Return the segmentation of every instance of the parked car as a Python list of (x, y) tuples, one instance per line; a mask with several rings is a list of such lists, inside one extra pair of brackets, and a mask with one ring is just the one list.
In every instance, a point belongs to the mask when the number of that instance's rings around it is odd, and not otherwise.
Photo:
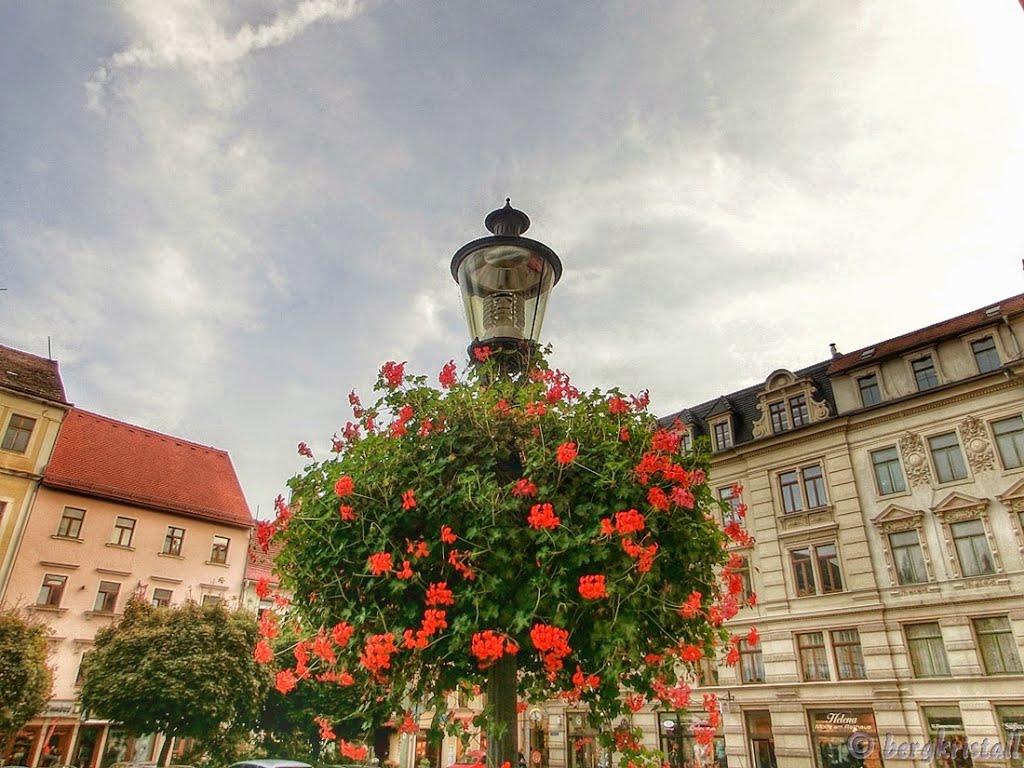
[(228, 768), (313, 768), (310, 764), (295, 760), (267, 758), (269, 759), (253, 759), (234, 763)]

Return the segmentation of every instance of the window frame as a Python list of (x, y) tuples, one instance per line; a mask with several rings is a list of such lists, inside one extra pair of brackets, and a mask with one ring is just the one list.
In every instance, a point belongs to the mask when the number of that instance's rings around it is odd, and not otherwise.
[(96, 596), (93, 607), (93, 613), (111, 614), (116, 613), (117, 602), (119, 598), (122, 585), (122, 583), (102, 580), (99, 583)]
[[(992, 548), (985, 522), (979, 517), (972, 517), (964, 520), (953, 520), (948, 522), (949, 534), (953, 549), (958, 572), (961, 578), (969, 578), (994, 575), (1000, 571), (993, 555)], [(979, 561), (978, 566), (984, 558), (978, 559), (979, 553), (975, 545), (980, 539), (984, 544), (989, 566), (987, 570), (968, 573), (965, 567), (960, 542), (965, 540), (970, 542), (972, 556)], [(975, 524), (979, 530), (975, 533), (968, 534), (968, 537), (958, 537), (956, 531), (957, 526), (964, 526), (969, 524)]]
[[(135, 528), (137, 524), (137, 519), (119, 515), (118, 514), (115, 518), (110, 544), (117, 547), (132, 548), (132, 543), (134, 536)], [(120, 524), (122, 520), (131, 522), (131, 526), (124, 526)], [(127, 543), (123, 540), (125, 531), (127, 531)]]
[[(87, 509), (65, 505), (58, 523), (57, 532), (53, 535), (58, 538), (70, 539), (78, 541), (82, 540), (81, 534)], [(68, 513), (80, 513), (80, 516), (76, 516)]]
[[(60, 609), (62, 600), (67, 587), (68, 577), (62, 574), (45, 573), (34, 605), (37, 607)], [(59, 581), (59, 584), (47, 583), (49, 580)], [(46, 600), (42, 599), (44, 590), (46, 590)]]
[[(823, 460), (806, 463), (778, 471), (775, 476), (783, 516), (814, 512), (829, 508), (831, 503)], [(816, 469), (818, 475), (808, 475)], [(812, 505), (812, 496), (814, 501), (819, 502)]]
[(742, 504), (742, 496), (733, 494), (734, 485), (722, 486), (717, 489), (718, 500), (723, 503), (727, 503), (729, 507), (729, 512), (722, 512), (722, 520), (723, 526), (735, 521), (739, 526), (745, 526), (745, 522), (744, 517), (739, 514), (739, 509)]
[[(816, 630), (805, 632), (796, 633), (796, 645), (802, 681), (807, 682), (819, 682), (830, 681), (832, 678), (828, 660), (828, 650), (825, 638), (826, 634), (824, 630)], [(813, 641), (816, 636), (821, 641)]]
[(778, 400), (769, 403), (769, 418), (771, 425), (773, 434), (777, 434), (788, 431), (790, 428), (788, 408), (786, 400)]
[(789, 412), (790, 422), (793, 429), (805, 426), (811, 423), (808, 402), (806, 393), (800, 392), (787, 398), (787, 405)]
[[(926, 392), (939, 386), (942, 382), (938, 369), (934, 352), (928, 352), (927, 354), (917, 355), (909, 360), (912, 376), (916, 384), (918, 392)], [(929, 365), (919, 367), (918, 363), (923, 363), (927, 361)]]
[[(836, 679), (840, 681), (849, 680), (863, 680), (867, 678), (867, 672), (863, 654), (863, 648), (858, 628), (854, 627), (834, 629), (829, 631), (829, 640), (832, 646), (833, 659), (836, 671)], [(856, 640), (837, 640), (837, 633), (854, 633)], [(848, 665), (849, 669), (854, 670), (859, 666), (861, 674), (843, 674), (844, 662)], [(840, 662), (840, 649), (843, 649), (843, 656), (850, 656)], [(856, 649), (848, 651), (844, 649)]]
[[(217, 534), (213, 536), (209, 563), (214, 564), (227, 565), (230, 545), (231, 541), (229, 537)], [(224, 544), (218, 544), (219, 539)]]
[[(960, 435), (956, 429), (927, 436), (925, 440), (929, 456), (935, 475), (936, 485), (944, 485), (966, 481), (970, 479), (970, 473), (960, 439)], [(952, 437), (954, 444), (941, 446), (937, 449), (932, 441)], [(947, 467), (952, 474), (944, 478), (941, 466)], [(957, 463), (950, 460), (950, 456), (957, 456), (959, 460), (959, 466), (953, 466)], [(939, 456), (947, 463), (940, 465)], [(962, 471), (962, 476), (955, 475), (957, 470)]]
[[(23, 455), (27, 454), (39, 421), (37, 417), (29, 416), (12, 411), (6, 423), (3, 436), (0, 440), (0, 449)], [(27, 426), (20, 424), (15, 424), (15, 419), (32, 423)], [(25, 438), (22, 443), (21, 437)]]
[(151, 597), (150, 604), (155, 607), (170, 607), (173, 601), (173, 590), (166, 588), (160, 587), (154, 589)]
[[(873, 371), (856, 377), (857, 388), (862, 407), (869, 407), (881, 403), (883, 399), (881, 390), (880, 377), (877, 371)], [(870, 404), (865, 397), (865, 391), (873, 389), (876, 397)], [(864, 382), (870, 379), (873, 381), (866, 388)]]
[[(1024, 416), (1019, 414), (991, 420), (989, 426), (1003, 470), (1010, 471), (1024, 468)], [(1011, 436), (1011, 443), (1017, 463), (1012, 465), (1007, 463), (1002, 439), (1008, 435)], [(1017, 421), (1020, 425), (1020, 429), (1001, 433), (997, 431), (997, 425)]]
[(183, 542), (186, 530), (177, 526), (169, 525), (166, 532), (161, 554), (174, 557), (182, 557)]
[[(823, 540), (798, 545), (788, 549), (795, 597), (823, 596), (846, 592), (837, 540)], [(823, 556), (819, 550), (832, 548), (832, 554)], [(834, 569), (826, 570), (825, 565), (834, 561)], [(796, 558), (796, 554), (807, 552), (807, 557)], [(806, 587), (808, 581), (812, 591), (808, 591)], [(826, 583), (832, 586), (826, 590)], [(806, 586), (801, 589), (801, 582)]]
[(724, 418), (709, 424), (710, 429), (712, 433), (714, 448), (714, 452), (721, 452), (731, 449), (734, 445), (734, 439), (731, 420), (730, 418)]
[[(941, 625), (938, 621), (907, 622), (902, 626), (905, 643), (912, 673), (914, 677), (923, 679), (952, 677), (952, 673), (950, 668), (943, 635)], [(925, 675), (916, 662), (914, 649), (923, 647), (928, 649), (929, 665), (935, 669), (935, 660), (941, 658), (941, 665), (943, 669), (938, 672)], [(937, 630), (935, 634), (911, 638), (910, 629), (923, 627), (933, 627)], [(937, 648), (942, 652), (937, 656), (934, 652)]]
[[(1008, 615), (974, 617), (971, 622), (981, 667), (985, 676), (1019, 675), (1024, 673), (1024, 666), (1021, 662), (1020, 651)], [(1000, 669), (996, 670), (991, 668), (985, 652), (985, 646), (993, 648), (998, 652)], [(1005, 622), (1005, 628), (998, 631), (988, 629), (982, 630), (979, 626), (979, 622), (998, 620)], [(988, 646), (992, 638), (996, 638), (994, 646)], [(1000, 644), (1000, 640), (1008, 641)]]
[(752, 646), (744, 636), (739, 642), (737, 648), (740, 657), (738, 662), (740, 682), (744, 685), (766, 683), (766, 676), (764, 668), (762, 647), (760, 641)]
[[(907, 493), (907, 487), (906, 476), (903, 470), (899, 451), (896, 445), (892, 445), (869, 451), (868, 456), (871, 463), (877, 493), (881, 497), (893, 496)], [(892, 490), (884, 490), (880, 471), (884, 466)], [(880, 454), (889, 454), (891, 451), (892, 457), (884, 459), (884, 464), (880, 463), (878, 458)], [(897, 476), (901, 487), (897, 487), (894, 481)], [(896, 473), (895, 477), (892, 470), (895, 465)]]
[[(910, 528), (905, 530), (891, 531), (884, 534), (892, 560), (892, 565), (896, 584), (901, 587), (908, 586), (916, 586), (930, 582), (930, 576), (926, 558), (922, 543), (920, 528)], [(898, 553), (906, 550), (915, 550), (918, 558), (911, 557), (915, 573), (920, 568), (923, 578), (912, 581), (903, 581)], [(905, 544), (897, 547), (892, 540), (892, 536), (900, 536), (913, 533), (914, 539), (914, 545)]]
[[(976, 366), (978, 370), (979, 375), (999, 370), (1003, 364), (998, 345), (993, 332), (967, 340), (967, 343), (970, 349)], [(983, 367), (982, 362), (982, 354), (991, 353), (994, 357), (995, 365), (992, 367)], [(990, 345), (982, 350), (980, 355), (977, 345), (982, 344), (987, 341)], [(984, 358), (991, 362), (991, 356)]]

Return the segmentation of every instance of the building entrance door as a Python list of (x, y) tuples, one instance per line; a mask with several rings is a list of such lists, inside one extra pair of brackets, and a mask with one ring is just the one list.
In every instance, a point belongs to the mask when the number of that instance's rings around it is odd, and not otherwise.
[(751, 753), (752, 760), (754, 768), (777, 768), (777, 762), (774, 749), (774, 740), (772, 730), (770, 712), (757, 710), (747, 712), (745, 718)]

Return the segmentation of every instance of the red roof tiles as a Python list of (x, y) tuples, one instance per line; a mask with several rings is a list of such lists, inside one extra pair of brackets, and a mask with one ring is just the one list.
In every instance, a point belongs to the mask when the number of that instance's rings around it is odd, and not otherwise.
[(5, 346), (0, 346), (0, 387), (53, 402), (67, 404), (65, 392), (59, 373), (57, 361), (47, 359)]
[(249, 509), (229, 456), (225, 451), (201, 445), (74, 408), (64, 420), (49, 464), (44, 472), (43, 485), (141, 506), (249, 528), (253, 524)]
[[(997, 322), (1002, 315), (1011, 316), (1024, 312), (1024, 294), (1020, 294), (957, 317), (943, 321), (844, 355), (835, 359), (827, 370), (830, 376), (859, 366), (872, 364), (882, 359), (899, 354)], [(991, 314), (986, 314), (990, 308), (999, 308)], [(869, 350), (874, 350), (868, 357), (863, 354)]]

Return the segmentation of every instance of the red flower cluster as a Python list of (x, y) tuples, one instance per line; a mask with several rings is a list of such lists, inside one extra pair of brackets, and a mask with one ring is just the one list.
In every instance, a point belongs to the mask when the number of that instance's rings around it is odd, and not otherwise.
[(678, 612), (684, 618), (689, 619), (699, 615), (701, 611), (702, 593), (694, 590), (689, 596), (686, 602)]
[(692, 644), (683, 644), (679, 650), (679, 658), (685, 662), (698, 662), (703, 656), (703, 652), (700, 647)]
[(392, 361), (385, 362), (380, 371), (380, 376), (385, 382), (390, 389), (394, 389), (402, 384), (405, 375), (404, 368), (404, 363), (396, 363)]
[(342, 497), (351, 495), (354, 491), (354, 480), (349, 476), (342, 476), (335, 482), (335, 492), (337, 496)]
[(484, 346), (482, 347), (478, 347), (473, 349), (475, 359), (480, 362), (486, 362), (492, 354), (492, 349), (488, 346)]
[(407, 539), (407, 552), (415, 558), (424, 558), (429, 556), (430, 552), (427, 542), (422, 540), (416, 542), (412, 542)]
[(470, 553), (461, 551), (454, 548), (449, 554), (448, 563), (466, 579), (471, 581), (477, 577), (470, 567), (466, 563), (470, 557)]
[(560, 523), (560, 518), (554, 514), (552, 505), (548, 503), (533, 505), (527, 521), (532, 528), (538, 529), (542, 528), (551, 529), (556, 528)]
[(578, 456), (577, 445), (573, 442), (565, 442), (558, 446), (556, 454), (556, 462), (563, 465), (571, 463)]
[(401, 580), (407, 580), (413, 577), (414, 573), (411, 567), (410, 561), (404, 559), (402, 568), (396, 572), (396, 577)]
[(681, 439), (680, 433), (666, 429), (659, 429), (652, 435), (651, 446), (652, 450), (673, 454), (678, 452)]
[(608, 597), (604, 575), (584, 575), (579, 578), (578, 593), (585, 599), (598, 599)]
[(273, 660), (273, 652), (267, 640), (262, 637), (256, 644), (253, 655), (256, 662), (263, 664), (268, 663)]
[(259, 620), (258, 627), (258, 634), (263, 638), (272, 639), (277, 636), (279, 632), (277, 620), (272, 611), (265, 611)]
[(608, 409), (610, 414), (617, 415), (627, 413), (630, 411), (630, 405), (625, 399), (618, 395), (614, 395), (608, 399)]
[(356, 517), (353, 507), (342, 504), (339, 508), (339, 515), (341, 520), (347, 522), (355, 521)]
[(453, 359), (451, 360), (443, 366), (438, 378), (443, 389), (449, 389), (455, 386), (457, 382), (456, 371), (456, 365)]
[(297, 684), (297, 678), (289, 668), (279, 672), (276, 676), (275, 687), (280, 693), (285, 695), (295, 688)]
[(442, 525), (441, 530), (441, 541), (446, 544), (453, 544), (457, 539), (456, 535), (452, 531), (450, 527), (446, 525)]
[(615, 530), (621, 535), (626, 535), (645, 530), (645, 517), (634, 508), (629, 510), (615, 513)]
[(630, 710), (631, 712), (635, 713), (642, 709), (646, 702), (644, 696), (641, 694), (637, 694), (626, 697), (626, 705)]
[(636, 544), (631, 538), (624, 538), (622, 541), (623, 548), (630, 557), (634, 558), (637, 562), (637, 570), (642, 573), (648, 572), (653, 565), (653, 561), (659, 547), (656, 542), (646, 546)]
[(414, 508), (418, 505), (417, 504), (414, 491), (410, 489), (403, 492), (402, 499), (402, 507), (406, 510)]
[(373, 575), (378, 575), (389, 572), (393, 569), (393, 564), (391, 554), (384, 552), (371, 554), (368, 560), (370, 570)]
[(428, 588), (425, 601), (427, 606), (444, 605), (450, 605), (454, 604), (454, 599), (452, 590), (447, 588), (447, 582), (441, 582), (437, 583), (431, 583)]
[(519, 497), (535, 497), (538, 491), (537, 486), (526, 478), (520, 478), (515, 484), (511, 492), (512, 496)]
[(408, 734), (417, 734), (419, 731), (419, 726), (413, 718), (411, 712), (406, 712), (403, 721), (398, 729), (399, 733)]
[(421, 628), (414, 633), (411, 629), (405, 630), (403, 637), (403, 646), (408, 649), (426, 648), (430, 637), (439, 631), (447, 628), (446, 612), (442, 610), (428, 609), (424, 612)]
[(372, 634), (367, 637), (363, 650), (360, 655), (360, 662), (368, 670), (379, 678), (382, 670), (390, 668), (392, 655), (398, 650), (394, 642), (394, 636), (391, 632), (383, 634)]
[(471, 654), (479, 660), (478, 666), (481, 670), (486, 668), (506, 654), (517, 654), (520, 647), (511, 640), (490, 630), (485, 630), (473, 634), (471, 641)]
[(670, 507), (668, 496), (660, 487), (654, 486), (649, 489), (647, 499), (650, 504), (658, 510), (667, 512)]
[(551, 625), (535, 624), (531, 630), (531, 640), (534, 646), (541, 656), (549, 677), (552, 680), (563, 667), (563, 659), (573, 651), (568, 644), (569, 631)]
[(321, 628), (313, 642), (312, 647), (313, 654), (328, 664), (334, 664), (336, 660), (334, 649), (324, 630)]
[(299, 442), (297, 449), (299, 454), (309, 458), (313, 458), (313, 453), (312, 451), (305, 442)]
[(651, 687), (657, 697), (668, 706), (674, 709), (684, 709), (689, 706), (691, 695), (691, 687), (684, 682), (680, 682), (670, 688), (661, 680), (656, 679), (652, 682)]
[(255, 592), (260, 599), (266, 599), (269, 595), (271, 591), (270, 579), (267, 577), (261, 577), (257, 582), (255, 586)]
[(365, 746), (358, 746), (349, 743), (342, 739), (339, 742), (339, 749), (342, 756), (347, 757), (355, 761), (360, 762), (364, 761), (368, 754), (368, 748)]
[(576, 671), (572, 677), (572, 682), (578, 689), (589, 688), (593, 689), (598, 687), (600, 683), (600, 677), (596, 674), (586, 675), (582, 672), (581, 665), (576, 665)]
[(334, 642), (340, 648), (345, 648), (354, 632), (354, 627), (346, 622), (343, 621), (334, 626), (331, 631)]

